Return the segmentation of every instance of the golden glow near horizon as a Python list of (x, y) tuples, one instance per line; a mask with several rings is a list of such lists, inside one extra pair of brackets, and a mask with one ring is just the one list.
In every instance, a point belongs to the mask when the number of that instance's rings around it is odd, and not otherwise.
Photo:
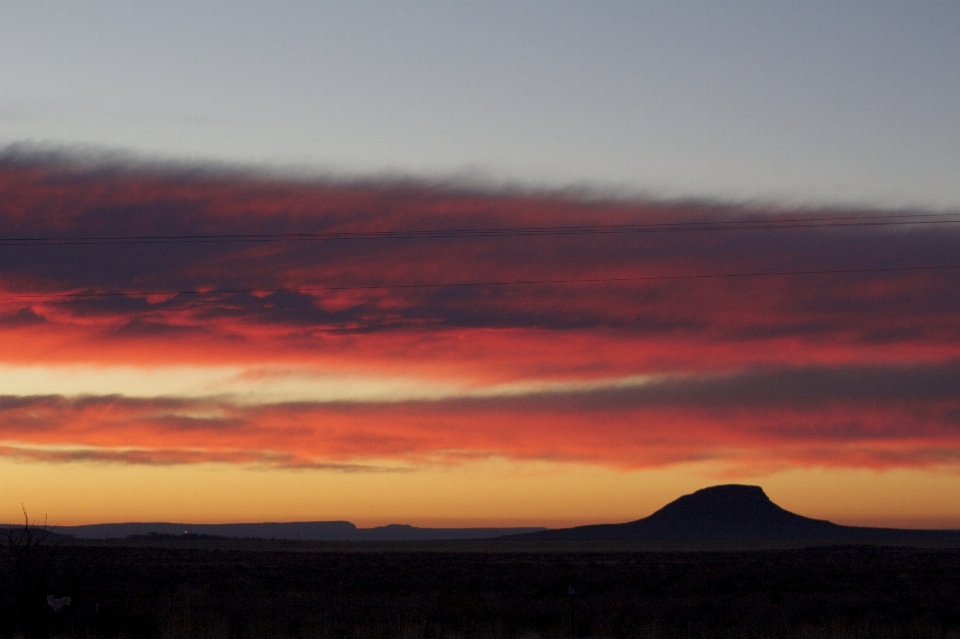
[[(672, 500), (706, 486), (725, 482), (716, 466), (708, 463), (626, 472), (582, 464), (493, 460), (391, 473), (245, 468), (227, 464), (143, 467), (95, 463), (51, 464), (6, 460), (0, 461), (0, 521), (17, 523), (23, 504), (32, 519), (58, 525), (140, 521), (165, 521), (189, 523), (228, 523), (274, 521), (350, 521), (361, 527), (400, 523), (423, 526), (541, 526), (554, 527), (631, 521), (648, 515)], [(776, 504), (799, 514), (842, 524), (929, 528), (960, 528), (960, 477), (919, 471), (815, 470), (778, 472), (741, 482), (761, 485)]]

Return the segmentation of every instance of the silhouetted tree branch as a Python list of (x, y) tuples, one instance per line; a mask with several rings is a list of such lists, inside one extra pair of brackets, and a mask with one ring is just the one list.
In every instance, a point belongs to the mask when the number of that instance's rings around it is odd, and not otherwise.
[(3, 603), (0, 615), (0, 632), (5, 637), (11, 637), (17, 632), (22, 632), (29, 639), (46, 636), (45, 590), (48, 584), (53, 550), (47, 543), (53, 532), (45, 520), (42, 526), (31, 524), (26, 508), (22, 506), (24, 521), (23, 526), (9, 527), (1, 533), (4, 547), (0, 560), (0, 597)]

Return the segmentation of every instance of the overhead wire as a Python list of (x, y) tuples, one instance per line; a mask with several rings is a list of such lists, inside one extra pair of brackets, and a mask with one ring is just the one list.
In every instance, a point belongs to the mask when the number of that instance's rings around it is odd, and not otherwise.
[(256, 288), (137, 291), (103, 291), (0, 294), (0, 298), (31, 299), (92, 298), (119, 297), (151, 297), (208, 296), (247, 294), (261, 294), (265, 296), (285, 292), (297, 292), (301, 293), (376, 290), (426, 289), (466, 287), (493, 287), (643, 282), (735, 278), (772, 277), (785, 277), (920, 271), (936, 271), (960, 269), (960, 264), (932, 265), (864, 268), (710, 273), (596, 278), (564, 278), (529, 280), (462, 281), (351, 285), (332, 285), (274, 288)]
[(74, 236), (54, 237), (0, 237), (0, 246), (87, 245), (258, 242), (305, 242), (343, 240), (416, 240), (509, 237), (625, 234), (638, 233), (707, 232), (745, 230), (771, 230), (809, 228), (873, 227), (960, 224), (960, 213), (928, 214), (905, 214), (857, 215), (757, 219), (753, 220), (719, 220), (599, 225), (542, 226), (368, 231), (332, 231), (305, 233), (256, 233), (216, 234)]
[[(751, 220), (719, 220), (610, 225), (503, 227), (496, 228), (368, 231), (337, 231), (312, 233), (173, 235), (84, 236), (62, 237), (0, 237), (0, 246), (202, 243), (401, 239), (441, 239), (583, 235), (671, 232), (706, 232), (740, 230), (774, 230), (778, 229), (946, 224), (960, 223), (960, 213), (930, 214), (897, 213), (893, 214), (786, 217)], [(488, 287), (639, 282), (732, 278), (805, 276), (960, 269), (960, 264), (754, 272), (706, 273), (598, 278), (565, 278), (518, 280), (394, 283), (272, 288), (252, 288), (158, 291), (92, 291), (37, 293), (10, 293), (4, 297), (27, 299), (222, 295), (241, 294), (272, 294), (282, 292), (304, 292), (421, 289), (462, 287)]]

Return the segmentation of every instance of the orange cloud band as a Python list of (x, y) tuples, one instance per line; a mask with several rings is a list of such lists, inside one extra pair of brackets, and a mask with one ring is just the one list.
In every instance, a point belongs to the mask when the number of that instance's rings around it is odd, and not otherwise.
[[(268, 180), (257, 176), (86, 167), (5, 159), (0, 172), (0, 366), (182, 366), (297, 367), (330, 375), (401, 377), (496, 394), (498, 385), (528, 384), (519, 396), (451, 397), (439, 401), (319, 402), (245, 404), (224, 397), (143, 399), (137, 387), (115, 396), (78, 397), (53, 388), (5, 396), (0, 404), (0, 454), (43, 460), (96, 460), (132, 463), (257, 463), (366, 469), (452, 461), (479, 456), (582, 460), (630, 469), (713, 458), (752, 468), (821, 464), (867, 467), (957, 465), (960, 337), (960, 229), (949, 216), (938, 223), (883, 211), (781, 211), (714, 204), (579, 199), (547, 194), (494, 193), (412, 184), (332, 184)], [(564, 392), (528, 392), (559, 381), (573, 385)]]
[(676, 378), (632, 387), (512, 396), (454, 398), (441, 401), (297, 403), (244, 406), (213, 399), (135, 399), (119, 397), (4, 397), (0, 403), (0, 439), (7, 442), (3, 454), (40, 459), (93, 459), (158, 464), (217, 461), (293, 466), (339, 465), (347, 469), (449, 462), (485, 456), (594, 462), (629, 469), (708, 459), (726, 462), (745, 471), (792, 466), (851, 466), (878, 468), (902, 466), (954, 466), (960, 459), (960, 390), (956, 386), (960, 363), (906, 368), (848, 368), (761, 369), (722, 376)]

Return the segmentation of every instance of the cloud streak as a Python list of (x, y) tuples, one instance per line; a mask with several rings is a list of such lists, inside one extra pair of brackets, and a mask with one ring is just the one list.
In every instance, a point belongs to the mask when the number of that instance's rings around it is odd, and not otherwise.
[[(609, 200), (546, 193), (488, 192), (414, 183), (336, 183), (281, 181), (251, 175), (95, 167), (8, 157), (0, 168), (0, 308), (3, 367), (227, 368), (269, 381), (288, 370), (305, 371), (297, 401), (240, 398), (227, 392), (160, 397), (132, 386), (112, 395), (77, 395), (53, 382), (0, 399), (0, 454), (52, 461), (87, 460), (160, 464), (201, 462), (356, 468), (453, 462), (478, 456), (578, 460), (632, 469), (713, 458), (748, 467), (820, 464), (863, 467), (959, 465), (960, 437), (960, 269), (911, 269), (958, 263), (960, 231), (956, 216), (916, 217), (919, 212), (792, 210), (712, 203)], [(337, 395), (332, 379), (401, 379), (423, 386), (422, 398), (395, 390)], [(692, 275), (803, 273), (805, 274), (683, 279)], [(159, 236), (206, 237), (214, 241), (152, 241)], [(255, 241), (219, 241), (242, 233), (261, 237)], [(327, 234), (305, 242), (288, 234)], [(515, 231), (563, 227), (576, 231)]]
[[(429, 401), (343, 402), (306, 402), (241, 405), (217, 399), (31, 396), (0, 397), (0, 439), (10, 443), (3, 454), (41, 459), (93, 460), (159, 464), (217, 461), (287, 467), (372, 468), (409, 467), (425, 463), (451, 463), (477, 457), (586, 461), (631, 469), (707, 459), (724, 460), (744, 470), (773, 466), (812, 466), (921, 467), (956, 464), (960, 456), (960, 362), (916, 367), (763, 369), (711, 377), (695, 375), (628, 386), (480, 397), (468, 396)], [(83, 446), (79, 450), (63, 452), (70, 446)]]

